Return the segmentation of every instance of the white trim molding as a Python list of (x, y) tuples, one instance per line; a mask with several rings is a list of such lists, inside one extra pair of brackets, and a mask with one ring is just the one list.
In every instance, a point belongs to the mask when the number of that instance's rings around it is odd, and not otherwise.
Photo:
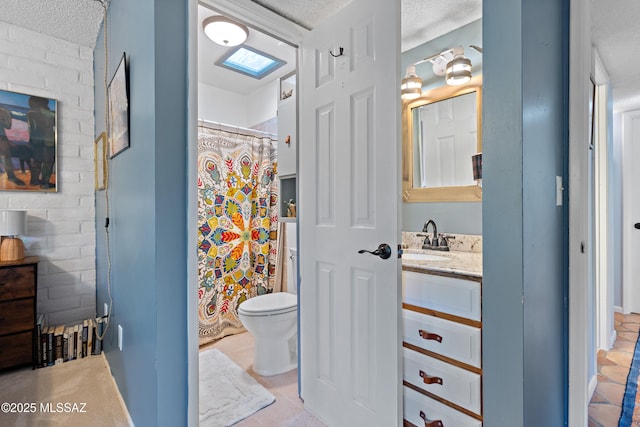
[(588, 261), (584, 248), (587, 242), (588, 230), (588, 222), (584, 214), (588, 207), (588, 182), (584, 179), (588, 174), (588, 150), (585, 143), (589, 137), (588, 114), (588, 100), (590, 84), (591, 60), (590, 3), (579, 0), (571, 0), (570, 9), (570, 59), (569, 82), (569, 222), (569, 389), (568, 426), (573, 427), (585, 427), (588, 423), (589, 384), (588, 371), (588, 328), (590, 316), (588, 312), (588, 295), (590, 290), (583, 285), (587, 282)]

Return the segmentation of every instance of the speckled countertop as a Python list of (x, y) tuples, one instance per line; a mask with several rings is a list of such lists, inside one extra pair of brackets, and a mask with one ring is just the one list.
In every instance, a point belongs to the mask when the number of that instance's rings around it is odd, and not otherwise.
[(413, 253), (422, 253), (447, 258), (447, 260), (410, 260), (405, 257), (402, 258), (402, 263), (403, 269), (427, 273), (431, 272), (453, 274), (472, 277), (482, 277), (482, 241), (481, 236), (457, 235), (451, 241), (451, 251), (424, 250), (420, 249), (416, 242), (421, 243), (424, 238), (414, 235), (417, 233), (403, 232), (402, 240), (405, 246), (404, 253), (408, 254)]
[(427, 261), (402, 259), (402, 263), (403, 269), (411, 269), (412, 271), (439, 272), (475, 277), (482, 277), (482, 253), (454, 251), (445, 252), (428, 250), (412, 249), (404, 249), (404, 253), (424, 253), (447, 258), (447, 260)]

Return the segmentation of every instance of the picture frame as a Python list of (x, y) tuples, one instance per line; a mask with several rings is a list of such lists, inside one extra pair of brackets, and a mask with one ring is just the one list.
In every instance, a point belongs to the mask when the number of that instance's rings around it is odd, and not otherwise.
[(106, 186), (107, 175), (108, 171), (107, 166), (107, 137), (106, 132), (102, 132), (94, 142), (94, 159), (95, 181), (95, 191), (104, 190)]
[(122, 57), (108, 87), (109, 144), (110, 150), (110, 158), (114, 158), (123, 151), (130, 147), (129, 134), (129, 95), (126, 53), (123, 53)]
[(47, 97), (4, 90), (0, 90), (0, 190), (57, 192), (58, 185), (57, 178), (57, 100)]

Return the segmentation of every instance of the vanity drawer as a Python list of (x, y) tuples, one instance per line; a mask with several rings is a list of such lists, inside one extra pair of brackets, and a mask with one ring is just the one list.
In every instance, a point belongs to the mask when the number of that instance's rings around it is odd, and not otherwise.
[(402, 271), (403, 293), (403, 302), (413, 305), (477, 321), (481, 321), (481, 286), (479, 282), (453, 277), (447, 277), (406, 271)]
[(481, 414), (481, 376), (477, 374), (411, 350), (403, 348), (403, 377), (405, 381), (415, 386), (479, 415)]
[[(481, 329), (405, 309), (403, 309), (403, 341), (416, 346), (475, 367), (481, 368)], [(430, 338), (426, 340), (423, 336)]]
[(440, 420), (442, 427), (482, 427), (482, 422), (426, 396), (423, 395), (407, 387), (403, 387), (404, 392), (404, 419), (415, 426), (425, 426), (425, 421), (421, 416), (422, 412), (426, 419), (432, 421)]

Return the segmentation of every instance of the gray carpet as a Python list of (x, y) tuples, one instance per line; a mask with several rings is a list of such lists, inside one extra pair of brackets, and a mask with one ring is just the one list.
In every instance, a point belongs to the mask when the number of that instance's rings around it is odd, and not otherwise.
[[(6, 372), (0, 375), (0, 402), (16, 403), (15, 411), (0, 412), (0, 426), (27, 427), (38, 426), (59, 427), (129, 427), (129, 418), (105, 358), (102, 354), (60, 364), (55, 366), (34, 370), (29, 367)], [(32, 405), (25, 411), (18, 411), (17, 403)]]
[(223, 353), (216, 349), (211, 349), (200, 352), (199, 357), (199, 387), (200, 427), (224, 427), (231, 426), (274, 402), (275, 398), (271, 393), (246, 372), (232, 361)]

